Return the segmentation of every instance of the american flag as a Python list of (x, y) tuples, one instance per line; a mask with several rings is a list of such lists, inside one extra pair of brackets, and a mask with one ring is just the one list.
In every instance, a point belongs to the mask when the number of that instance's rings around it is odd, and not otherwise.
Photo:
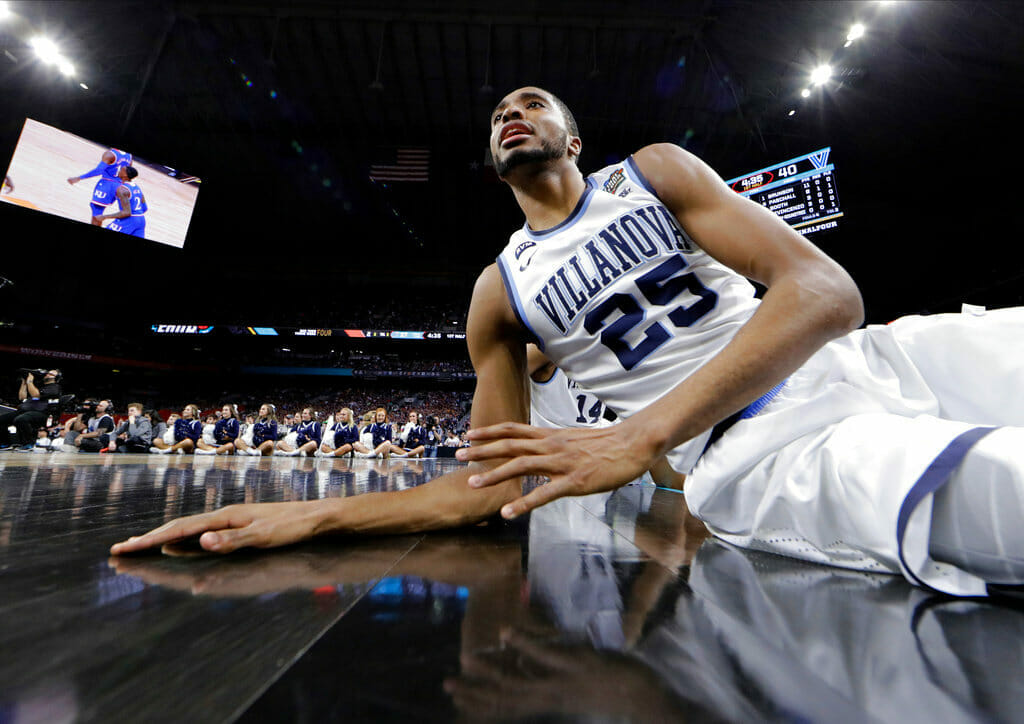
[(381, 182), (428, 182), (429, 159), (430, 149), (400, 148), (394, 151), (395, 164), (371, 164), (369, 176), (371, 180)]

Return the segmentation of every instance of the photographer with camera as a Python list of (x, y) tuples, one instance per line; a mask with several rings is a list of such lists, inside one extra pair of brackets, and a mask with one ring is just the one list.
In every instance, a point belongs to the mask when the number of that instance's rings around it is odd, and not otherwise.
[[(31, 451), (35, 445), (38, 430), (46, 425), (49, 405), (58, 403), (61, 393), (60, 383), (61, 373), (58, 369), (44, 370), (20, 369), (19, 373), (20, 385), (18, 396), (19, 403), (16, 410), (0, 415), (0, 450), (7, 450), (14, 446), (21, 451)], [(12, 435), (9, 429), (12, 426), (16, 428), (16, 436)]]
[(88, 408), (89, 402), (83, 404), (82, 416), (85, 429), (74, 438), (73, 444), (82, 452), (98, 453), (107, 446), (115, 427), (112, 415), (112, 403), (108, 400), (102, 400), (94, 404), (90, 412)]

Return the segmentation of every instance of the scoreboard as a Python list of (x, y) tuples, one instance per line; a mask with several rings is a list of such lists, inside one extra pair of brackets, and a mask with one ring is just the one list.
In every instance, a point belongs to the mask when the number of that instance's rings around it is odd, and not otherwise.
[(802, 234), (807, 234), (837, 226), (837, 219), (843, 216), (839, 203), (834, 167), (829, 160), (831, 148), (827, 147), (739, 177), (725, 181), (733, 190), (769, 209)]

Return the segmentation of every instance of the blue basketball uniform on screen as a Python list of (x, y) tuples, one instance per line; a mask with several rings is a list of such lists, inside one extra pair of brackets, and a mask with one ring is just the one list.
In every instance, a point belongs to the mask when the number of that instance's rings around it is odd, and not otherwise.
[(142, 192), (136, 183), (124, 182), (123, 186), (129, 189), (131, 195), (129, 199), (129, 207), (131, 211), (131, 216), (121, 219), (114, 219), (106, 226), (110, 230), (144, 238), (145, 226), (145, 214), (148, 210), (148, 205)]
[(116, 201), (116, 191), (122, 182), (117, 176), (121, 169), (132, 164), (133, 159), (131, 154), (112, 148), (108, 150), (115, 155), (115, 161), (111, 164), (101, 163), (97, 168), (81, 177), (82, 179), (95, 175), (101, 176), (94, 187), (91, 205), (95, 215), (102, 215), (103, 208)]

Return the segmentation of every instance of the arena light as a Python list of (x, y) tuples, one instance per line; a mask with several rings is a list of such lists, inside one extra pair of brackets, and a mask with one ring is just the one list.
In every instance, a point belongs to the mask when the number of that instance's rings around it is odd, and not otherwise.
[(788, 113), (787, 115), (791, 118), (794, 114), (795, 116), (796, 110), (795, 109), (791, 109)]
[(855, 23), (851, 28), (846, 38), (848, 43), (850, 43), (862, 37), (865, 32), (865, 26), (861, 23)]
[(800, 93), (801, 97), (805, 98), (809, 97), (811, 93), (810, 89), (806, 88), (803, 88)]
[(29, 44), (33, 49), (38, 57), (46, 64), (54, 64), (58, 62), (61, 56), (57, 45), (51, 40), (42, 36), (36, 36), (29, 41)]
[(80, 87), (84, 90), (88, 90), (90, 88), (84, 82), (80, 82), (82, 83), (79, 83)]
[(63, 58), (59, 58), (57, 62), (60, 73), (65, 76), (69, 77), (73, 76), (75, 72), (75, 68), (67, 59)]
[(832, 74), (832, 67), (827, 64), (822, 64), (813, 70), (810, 78), (812, 85), (818, 86), (823, 84), (828, 81)]
[(8, 2), (0, 0), (0, 20), (3, 20), (9, 17), (11, 13)]

